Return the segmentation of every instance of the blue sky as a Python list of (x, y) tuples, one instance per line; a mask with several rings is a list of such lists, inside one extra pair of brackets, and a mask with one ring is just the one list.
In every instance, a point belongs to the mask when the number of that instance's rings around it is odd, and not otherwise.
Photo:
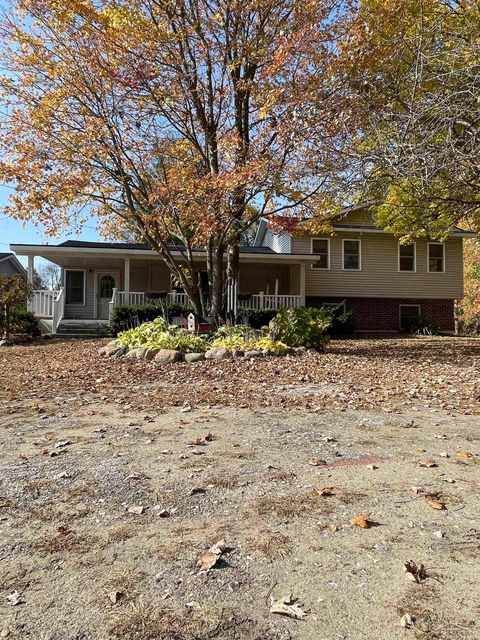
[[(0, 185), (0, 252), (9, 251), (9, 244), (14, 243), (45, 244), (44, 243), (56, 244), (66, 239), (97, 240), (99, 236), (95, 228), (95, 219), (89, 220), (79, 233), (73, 233), (68, 236), (62, 236), (57, 239), (45, 236), (42, 227), (29, 223), (25, 225), (4, 215), (3, 208), (6, 204), (9, 196), (12, 192), (12, 189), (6, 186)], [(26, 264), (26, 258), (18, 257), (23, 264)]]

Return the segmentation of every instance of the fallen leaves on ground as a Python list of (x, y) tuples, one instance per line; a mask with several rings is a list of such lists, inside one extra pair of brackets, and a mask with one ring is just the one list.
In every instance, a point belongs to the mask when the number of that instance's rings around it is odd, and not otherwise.
[(356, 526), (362, 528), (370, 528), (371, 524), (371, 522), (369, 519), (370, 514), (368, 513), (358, 515), (351, 520), (351, 525)]
[(465, 458), (469, 458), (473, 457), (474, 454), (472, 452), (468, 451), (460, 450), (462, 451), (457, 451), (456, 454), (457, 457)]
[(321, 488), (317, 488), (316, 491), (319, 496), (326, 497), (334, 496), (335, 494), (334, 487), (325, 487)]
[(414, 561), (410, 560), (404, 563), (403, 569), (406, 577), (412, 581), (419, 583), (427, 578), (427, 573), (423, 564), (417, 565)]
[(225, 540), (220, 540), (210, 547), (207, 552), (202, 552), (198, 557), (196, 565), (199, 571), (208, 571), (216, 565), (219, 560), (220, 560), (226, 549), (226, 545)]
[(273, 613), (282, 615), (296, 619), (301, 620), (305, 619), (307, 617), (307, 613), (299, 602), (293, 596), (293, 594), (289, 594), (277, 600), (275, 600), (272, 596), (270, 602), (270, 612)]
[(424, 498), (426, 503), (431, 507), (434, 509), (438, 510), (442, 510), (446, 509), (446, 506), (444, 501), (440, 499), (440, 497), (436, 494), (427, 494)]

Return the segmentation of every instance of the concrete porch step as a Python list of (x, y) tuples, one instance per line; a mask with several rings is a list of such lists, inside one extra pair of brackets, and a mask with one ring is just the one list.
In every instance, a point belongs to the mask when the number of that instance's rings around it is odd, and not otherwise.
[(56, 334), (59, 337), (96, 337), (106, 335), (106, 323), (98, 322), (99, 323), (94, 322), (88, 323), (82, 322), (62, 321), (58, 326)]

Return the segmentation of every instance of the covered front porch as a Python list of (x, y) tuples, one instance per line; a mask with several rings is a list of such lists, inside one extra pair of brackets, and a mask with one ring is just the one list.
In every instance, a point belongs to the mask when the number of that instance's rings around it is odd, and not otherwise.
[[(50, 327), (53, 334), (57, 333), (60, 323), (69, 321), (107, 323), (114, 309), (123, 305), (140, 305), (155, 302), (188, 304), (188, 299), (161, 258), (151, 250), (140, 248), (125, 249), (116, 244), (98, 243), (67, 243), (57, 246), (12, 245), (18, 255), (26, 255), (28, 259), (28, 280), (33, 284), (36, 256), (42, 257), (60, 266), (62, 286), (57, 290), (35, 290), (29, 305), (30, 310)], [(239, 279), (235, 287), (235, 308), (278, 309), (283, 306), (298, 307), (305, 304), (305, 268), (317, 258), (310, 255), (278, 254), (252, 250), (241, 254)], [(205, 267), (205, 255), (200, 252), (196, 256), (200, 273)], [(94, 246), (82, 246), (86, 245), (102, 245), (101, 249)]]

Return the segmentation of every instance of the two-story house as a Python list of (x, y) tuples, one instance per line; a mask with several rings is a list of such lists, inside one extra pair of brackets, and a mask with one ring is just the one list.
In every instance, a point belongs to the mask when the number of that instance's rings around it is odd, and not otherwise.
[[(443, 332), (455, 332), (454, 303), (463, 297), (463, 238), (476, 236), (471, 232), (454, 228), (445, 243), (421, 239), (407, 245), (401, 244), (394, 235), (376, 226), (370, 213), (360, 209), (341, 216), (333, 226), (332, 235), (316, 236), (273, 232), (265, 219), (260, 222), (253, 246), (241, 247), (238, 306), (261, 308), (278, 308), (282, 306), (320, 306), (324, 304), (341, 303), (352, 312), (357, 331), (397, 331), (410, 325), (413, 319), (422, 318), (431, 321)], [(112, 309), (121, 304), (143, 304), (149, 297), (162, 298), (167, 301), (187, 302), (185, 294), (175, 288), (168, 268), (156, 253), (143, 244), (69, 241), (57, 245), (33, 245), (13, 244), (10, 249), (28, 258), (28, 278), (33, 281), (35, 255), (61, 265), (63, 286), (57, 291), (36, 291), (30, 307), (52, 333), (60, 332), (70, 324), (107, 322)], [(194, 253), (200, 270), (206, 261), (206, 254), (200, 250)]]

